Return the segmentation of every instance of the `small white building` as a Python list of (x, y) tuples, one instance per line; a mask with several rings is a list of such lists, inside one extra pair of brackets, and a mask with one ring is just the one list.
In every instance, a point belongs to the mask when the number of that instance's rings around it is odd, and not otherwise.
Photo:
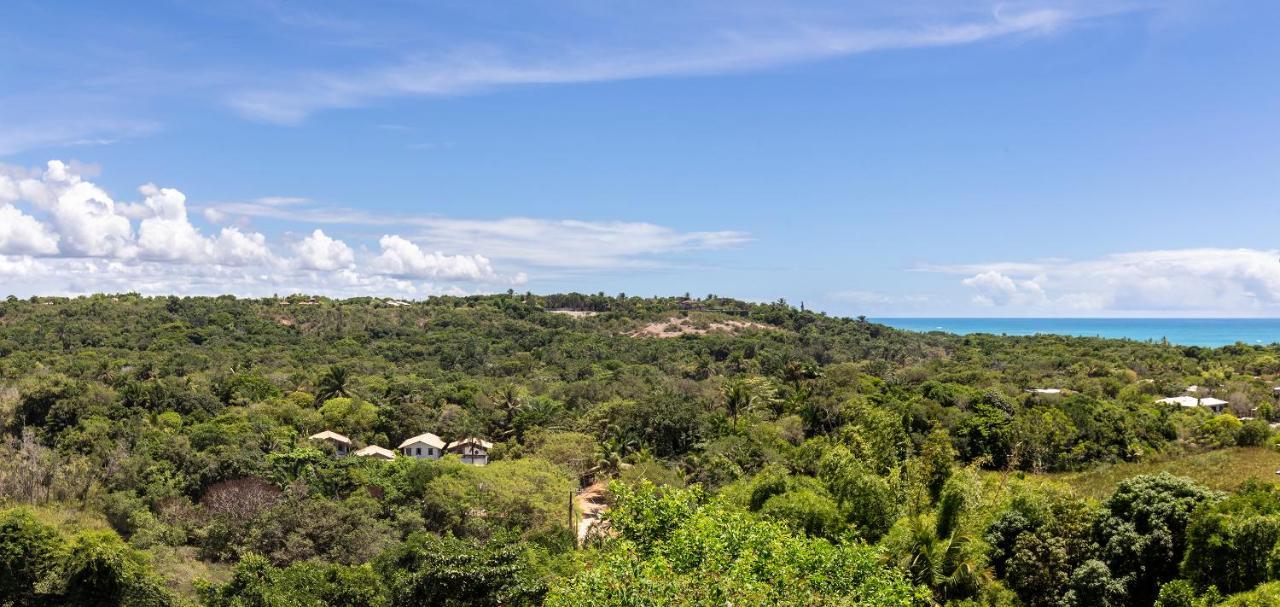
[(449, 443), (447, 447), (448, 452), (461, 456), (463, 463), (475, 465), (486, 465), (488, 461), (488, 451), (494, 447), (492, 443), (476, 437), (468, 437), (463, 439)]
[(354, 455), (358, 457), (371, 457), (376, 459), (389, 460), (395, 459), (396, 453), (388, 449), (375, 445), (369, 445), (355, 452)]
[(1221, 413), (1230, 402), (1215, 398), (1201, 398), (1198, 404), (1203, 407), (1208, 408), (1216, 413)]
[(1183, 407), (1195, 407), (1199, 406), (1199, 399), (1191, 396), (1180, 396), (1176, 397), (1171, 397), (1158, 400), (1156, 403), (1176, 405)]
[(1062, 394), (1062, 389), (1056, 388), (1030, 388), (1025, 390), (1026, 392), (1035, 394), (1050, 395)]
[(343, 435), (327, 430), (309, 436), (309, 440), (323, 441), (333, 445), (335, 451), (338, 456), (345, 456), (349, 451), (351, 446), (351, 442), (349, 438)]
[(1204, 407), (1216, 413), (1221, 413), (1230, 402), (1214, 398), (1198, 398), (1191, 396), (1179, 396), (1177, 397), (1171, 397), (1158, 400), (1156, 403), (1176, 405), (1187, 408), (1196, 407)]
[(399, 445), (398, 449), (403, 455), (417, 458), (438, 459), (443, 456), (446, 444), (440, 437), (431, 433), (424, 433), (405, 440)]

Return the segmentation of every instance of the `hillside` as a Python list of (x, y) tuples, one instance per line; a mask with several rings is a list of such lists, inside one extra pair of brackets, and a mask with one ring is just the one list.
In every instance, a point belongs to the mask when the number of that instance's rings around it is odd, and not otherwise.
[[(1040, 605), (1042, 598), (1081, 602), (1085, 575), (1114, 582), (1110, 605), (1151, 605), (1163, 583), (1184, 578), (1198, 596), (1208, 589), (1196, 571), (1179, 568), (1185, 545), (1164, 556), (1173, 569), (1125, 577), (1134, 560), (1156, 554), (1108, 554), (1107, 543), (1122, 541), (1101, 521), (1127, 515), (1111, 506), (1132, 487), (1206, 506), (1221, 498), (1209, 490), (1252, 491), (1278, 459), (1270, 448), (1280, 349), (1240, 345), (1212, 350), (1119, 340), (919, 334), (790, 307), (732, 299), (512, 294), (406, 301), (372, 299), (96, 296), (0, 302), (0, 500), (0, 543), (19, 532), (40, 538), (19, 562), (0, 554), (0, 590), (38, 600), (68, 600), (73, 589), (36, 581), (84, 573), (137, 603), (229, 605), (244, 595), (302, 605), (346, 588), (345, 604), (553, 604), (600, 604), (600, 583), (662, 587), (694, 604), (812, 604), (814, 597), (856, 596), (878, 587), (892, 600)], [(691, 573), (707, 550), (728, 550), (721, 563), (748, 557), (715, 538), (746, 531), (787, 550), (772, 572), (726, 569), (746, 595), (723, 596)], [(591, 484), (594, 497), (610, 480), (608, 530), (579, 551), (573, 494)], [(817, 576), (810, 595), (780, 593), (774, 580), (814, 573), (813, 553), (844, 564), (850, 585), (823, 589)], [(339, 455), (374, 445), (393, 450), (414, 437), (457, 456), (382, 459)], [(1156, 404), (1192, 386), (1231, 403), (1226, 413)], [(1072, 554), (1026, 552), (1019, 542), (1078, 542)], [(48, 522), (62, 510), (105, 522), (87, 527)], [(636, 559), (693, 566), (637, 573)], [(468, 436), (485, 447), (481, 456), (461, 452)], [(922, 568), (922, 551), (954, 544)], [(326, 429), (350, 443), (307, 438)], [(1032, 575), (1046, 568), (1062, 572), (1051, 583)], [(1149, 476), (1166, 469), (1194, 481)], [(1244, 591), (1264, 579), (1248, 579), (1228, 588)], [(1181, 535), (1187, 520), (1160, 522)]]

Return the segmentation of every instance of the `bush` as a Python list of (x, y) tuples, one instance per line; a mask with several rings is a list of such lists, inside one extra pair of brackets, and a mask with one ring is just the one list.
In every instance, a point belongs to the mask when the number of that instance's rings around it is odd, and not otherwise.
[(925, 603), (928, 591), (911, 586), (896, 569), (883, 566), (878, 550), (861, 543), (835, 543), (792, 535), (784, 526), (717, 503), (700, 505), (698, 492), (678, 490), (659, 492), (650, 485), (641, 484), (633, 490), (619, 490), (619, 508), (609, 514), (620, 535), (607, 549), (596, 566), (585, 569), (556, 586), (547, 597), (546, 607), (723, 607), (797, 607), (821, 604), (896, 607)]

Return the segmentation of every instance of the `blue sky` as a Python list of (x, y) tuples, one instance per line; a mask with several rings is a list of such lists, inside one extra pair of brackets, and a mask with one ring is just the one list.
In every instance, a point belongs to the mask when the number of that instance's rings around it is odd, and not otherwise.
[(19, 295), (108, 291), (263, 294), (297, 292), (418, 298), (434, 294), (515, 290), (719, 294), (757, 300), (785, 299), (838, 314), (881, 316), (1280, 316), (1280, 245), (1276, 244), (1280, 187), (1280, 6), (1256, 2), (918, 2), (763, 3), (521, 2), (279, 2), (272, 1), (83, 3), (17, 0), (6, 4), (0, 28), (0, 290)]

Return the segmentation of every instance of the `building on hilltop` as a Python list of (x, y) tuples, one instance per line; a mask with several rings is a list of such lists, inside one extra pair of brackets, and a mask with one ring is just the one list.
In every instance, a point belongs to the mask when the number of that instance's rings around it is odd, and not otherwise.
[(1216, 413), (1221, 413), (1229, 403), (1228, 401), (1209, 397), (1211, 398), (1203, 398), (1199, 400), (1199, 405), (1203, 407), (1208, 408)]
[(469, 437), (447, 444), (447, 450), (449, 453), (461, 455), (463, 463), (475, 465), (486, 465), (488, 461), (488, 451), (494, 447), (492, 443), (476, 437)]
[(405, 440), (397, 447), (403, 455), (416, 458), (437, 459), (443, 456), (446, 444), (439, 436), (431, 433), (424, 433)]
[(1192, 396), (1179, 396), (1161, 399), (1156, 401), (1158, 403), (1176, 405), (1187, 408), (1196, 407), (1204, 407), (1216, 413), (1221, 413), (1230, 402), (1210, 397), (1203, 398), (1199, 398)]
[(355, 452), (354, 455), (358, 457), (371, 457), (384, 460), (393, 460), (396, 456), (395, 452), (385, 448), (375, 445), (369, 445)]
[(351, 440), (346, 436), (327, 430), (312, 435), (308, 438), (312, 440), (325, 442), (333, 446), (337, 455), (344, 456), (349, 452), (351, 445)]

